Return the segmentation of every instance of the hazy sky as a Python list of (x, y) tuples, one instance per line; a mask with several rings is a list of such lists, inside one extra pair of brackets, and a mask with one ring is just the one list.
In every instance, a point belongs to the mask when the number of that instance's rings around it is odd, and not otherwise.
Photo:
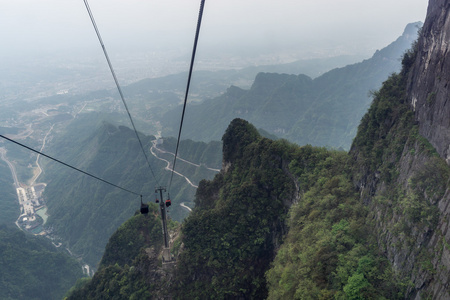
[[(250, 53), (287, 52), (310, 53), (322, 49), (320, 55), (333, 55), (338, 52), (359, 53), (370, 53), (387, 45), (401, 35), (406, 24), (417, 21), (424, 21), (429, 0), (206, 0), (203, 23), (199, 45), (199, 55), (214, 56), (215, 50), (234, 55), (234, 51), (246, 50)], [(183, 48), (191, 50), (200, 0), (90, 0), (90, 5), (106, 46), (109, 52), (176, 50)], [(101, 50), (85, 8), (83, 0), (0, 0), (0, 57), (29, 58), (35, 55), (58, 51), (67, 53), (81, 49), (92, 49)]]

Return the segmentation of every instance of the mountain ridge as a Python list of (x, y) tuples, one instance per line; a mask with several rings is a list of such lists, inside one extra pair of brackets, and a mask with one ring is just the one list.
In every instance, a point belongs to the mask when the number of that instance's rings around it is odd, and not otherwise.
[[(388, 75), (400, 68), (399, 58), (411, 45), (420, 22), (407, 25), (402, 36), (385, 48), (376, 52), (372, 58), (345, 67), (334, 69), (316, 78), (312, 79), (305, 75), (294, 75), (270, 73), (261, 73), (257, 75), (251, 88), (247, 90), (232, 88), (222, 95), (216, 98), (205, 100), (202, 104), (192, 105), (187, 112), (190, 116), (185, 122), (183, 134), (186, 138), (203, 141), (220, 140), (222, 134), (231, 120), (237, 117), (246, 119), (256, 126), (280, 137), (286, 138), (300, 145), (309, 144), (317, 146), (326, 146), (349, 149), (360, 119), (370, 104), (369, 91), (377, 89)], [(175, 116), (179, 116), (179, 108), (164, 115), (162, 123), (165, 128), (164, 135), (171, 135), (176, 129)]]
[[(159, 286), (174, 298), (244, 298), (293, 299), (448, 299), (450, 274), (450, 224), (450, 169), (445, 152), (440, 151), (420, 133), (437, 112), (425, 106), (413, 106), (410, 97), (410, 88), (424, 63), (434, 63), (422, 59), (428, 48), (420, 48), (432, 35), (432, 31), (424, 30), (416, 45), (403, 55), (401, 72), (390, 75), (379, 90), (374, 92), (371, 106), (362, 119), (349, 153), (306, 145), (301, 147), (284, 140), (272, 141), (259, 135), (255, 127), (243, 119), (233, 119), (223, 136), (223, 158), (222, 171), (212, 180), (200, 182), (196, 197), (196, 207), (182, 225), (180, 254), (177, 261), (177, 268), (171, 272), (175, 279), (170, 287)], [(450, 11), (442, 0), (431, 0), (425, 28), (431, 28), (440, 20), (448, 20)], [(430, 90), (420, 90), (418, 103), (426, 103)], [(441, 30), (438, 39), (448, 39)], [(421, 108), (426, 118), (420, 120)], [(441, 129), (445, 134), (449, 125)]]

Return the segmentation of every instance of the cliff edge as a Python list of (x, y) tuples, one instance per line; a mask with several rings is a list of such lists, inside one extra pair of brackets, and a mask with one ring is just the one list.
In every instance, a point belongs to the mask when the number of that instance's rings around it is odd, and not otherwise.
[(444, 0), (430, 0), (426, 19), (419, 39), (417, 43), (417, 55), (408, 79), (407, 96), (410, 103), (415, 113), (415, 118), (419, 125), (419, 130), (420, 134), (427, 138), (436, 149), (440, 156), (446, 160), (447, 164), (450, 164), (450, 90), (449, 86), (450, 78), (450, 1)]

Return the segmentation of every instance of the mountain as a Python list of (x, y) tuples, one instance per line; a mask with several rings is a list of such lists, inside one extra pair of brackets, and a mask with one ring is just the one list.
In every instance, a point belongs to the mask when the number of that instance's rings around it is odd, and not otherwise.
[[(414, 23), (407, 26), (402, 36), (385, 48), (375, 53), (373, 57), (362, 62), (332, 70), (314, 79), (304, 75), (294, 75), (267, 73), (258, 73), (250, 90), (244, 90), (233, 85), (221, 96), (207, 100), (197, 105), (193, 105), (187, 109), (185, 123), (183, 129), (183, 137), (202, 141), (219, 140), (222, 134), (231, 120), (237, 117), (246, 119), (256, 126), (280, 137), (288, 139), (300, 145), (308, 144), (348, 149), (356, 133), (357, 125), (371, 103), (369, 92), (378, 89), (388, 75), (400, 69), (400, 63), (399, 59), (404, 52), (411, 47), (411, 43), (416, 39), (416, 34), (420, 23)], [(165, 135), (174, 135), (177, 129), (176, 119), (180, 114), (180, 107), (166, 114), (162, 121)]]
[[(256, 75), (261, 72), (271, 72), (295, 74), (300, 72), (314, 78), (332, 69), (359, 61), (362, 58), (358, 56), (338, 56), (336, 57), (309, 59), (305, 59), (283, 64), (253, 66), (240, 69), (209, 71), (202, 70), (194, 71), (193, 78), (193, 83), (190, 90), (190, 97), (198, 101), (218, 96), (231, 85), (236, 85), (245, 88), (250, 87)], [(164, 103), (166, 107), (182, 100), (186, 87), (187, 73), (179, 73), (158, 78), (150, 78), (144, 79), (124, 87), (124, 91), (133, 103), (139, 105), (137, 100), (141, 98), (147, 100), (159, 98), (164, 99)]]
[(29, 235), (16, 228), (11, 228), (4, 225), (0, 225), (0, 251), (1, 255), (0, 260), (0, 299), (32, 299), (36, 300), (41, 299), (61, 299), (64, 294), (77, 280), (83, 276), (81, 265), (75, 259), (70, 257), (63, 249), (58, 249), (48, 240)]
[[(223, 136), (223, 169), (212, 181), (202, 181), (197, 191), (195, 209), (183, 224), (178, 238), (174, 241), (174, 245), (180, 245), (176, 269), (144, 268), (142, 264), (159, 265), (160, 258), (152, 252), (124, 268), (113, 267), (114, 261), (97, 272), (91, 281), (72, 295), (92, 300), (108, 286), (116, 286), (120, 293), (119, 299), (128, 299), (137, 290), (143, 295), (142, 289), (128, 289), (129, 282), (147, 282), (146, 300), (161, 295), (180, 299), (211, 298), (217, 299), (232, 298), (248, 298), (263, 299), (268, 297), (276, 287), (268, 286), (267, 281), (279, 282), (272, 270), (279, 268), (275, 264), (286, 245), (293, 241), (297, 244), (289, 251), (294, 251), (300, 247), (308, 249), (303, 259), (313, 281), (310, 285), (318, 284), (327, 278), (327, 274), (344, 268), (345, 272), (334, 277), (337, 285), (342, 288), (357, 267), (350, 262), (368, 260), (365, 272), (370, 272), (371, 295), (389, 297), (401, 291), (401, 284), (391, 284), (396, 278), (388, 272), (391, 266), (376, 247), (375, 235), (367, 234), (373, 230), (367, 220), (368, 211), (359, 200), (359, 195), (352, 184), (349, 157), (345, 152), (328, 150), (309, 146), (299, 147), (283, 140), (272, 141), (259, 135), (255, 127), (240, 119), (234, 119)], [(298, 231), (297, 226), (307, 226), (308, 230), (302, 238), (291, 238), (291, 234)], [(162, 277), (170, 279), (169, 284), (161, 282), (158, 278), (148, 281), (148, 272), (158, 273)], [(113, 235), (109, 243), (121, 248), (129, 244), (126, 240), (119, 242)], [(291, 221), (290, 215), (297, 209), (301, 209), (301, 214), (306, 214)], [(145, 253), (145, 249), (155, 247), (155, 242), (141, 246), (141, 253)], [(140, 235), (139, 229), (126, 235), (134, 238)], [(106, 249), (104, 257), (111, 256), (111, 249)], [(322, 268), (318, 261), (322, 261), (326, 268)], [(140, 270), (138, 274), (130, 270)]]
[[(448, 100), (450, 79), (448, 73), (448, 49), (450, 24), (444, 21), (449, 19), (450, 5), (448, 1), (430, 0), (426, 19), (421, 35), (414, 48), (404, 56), (403, 63), (407, 70), (400, 74), (403, 78), (396, 79), (404, 82), (404, 92), (400, 94), (393, 84), (389, 85), (378, 94), (378, 104), (374, 105), (362, 121), (351, 154), (359, 163), (355, 184), (359, 186), (363, 200), (374, 213), (374, 221), (378, 231), (379, 244), (390, 261), (394, 264), (396, 272), (410, 281), (406, 295), (410, 299), (430, 298), (437, 299), (447, 299), (449, 294), (449, 261), (448, 206), (450, 202), (449, 171), (450, 123), (450, 104)], [(359, 138), (366, 136), (376, 137), (375, 143), (368, 143)], [(397, 107), (393, 106), (393, 102), (398, 102)]]
[[(301, 147), (284, 140), (274, 141), (261, 137), (255, 127), (241, 119), (233, 119), (223, 135), (223, 155), (222, 170), (214, 179), (201, 181), (196, 196), (196, 207), (182, 225), (179, 234), (175, 239), (177, 262), (174, 268), (152, 267), (153, 273), (157, 272), (169, 279), (162, 282), (157, 278), (147, 283), (146, 298), (170, 297), (179, 299), (448, 299), (450, 294), (450, 238), (449, 234), (450, 170), (447, 151), (450, 140), (440, 138), (449, 132), (449, 115), (441, 116), (441, 112), (448, 109), (447, 93), (450, 80), (444, 67), (448, 56), (448, 41), (450, 2), (441, 0), (431, 0), (423, 30), (415, 46), (403, 56), (401, 72), (390, 75), (379, 90), (373, 93), (373, 102), (361, 121), (349, 153), (306, 145)], [(133, 271), (143, 264), (128, 265), (129, 274), (103, 281), (98, 286), (96, 274), (87, 290), (99, 293), (121, 279), (120, 299), (127, 299), (134, 291), (127, 289), (130, 276), (139, 282), (146, 279)], [(155, 253), (142, 256), (155, 265)], [(142, 246), (143, 251), (156, 244)], [(425, 135), (433, 128), (429, 140)], [(140, 235), (137, 229), (129, 235)]]
[[(124, 126), (118, 126), (100, 120), (105, 119), (102, 114), (92, 113), (79, 116), (54, 137), (47, 149), (47, 153), (78, 168), (137, 194), (137, 196), (99, 181), (49, 160), (41, 160), (45, 173), (40, 180), (48, 184), (43, 195), (48, 211), (49, 216), (46, 227), (74, 253), (94, 268), (99, 262), (107, 242), (112, 233), (140, 207), (139, 193), (144, 195), (143, 202), (155, 202), (154, 188), (163, 185), (168, 188), (171, 173), (165, 169), (167, 162), (158, 159), (151, 154), (150, 150), (156, 137), (140, 135), (151, 169), (148, 166), (133, 130)], [(180, 155), (176, 165), (176, 171), (188, 177), (195, 186), (203, 178), (211, 178), (218, 172), (210, 169), (220, 169), (220, 143), (206, 143), (187, 141), (182, 141)], [(180, 221), (188, 214), (188, 210), (180, 206), (180, 202), (192, 207), (196, 189), (183, 177), (174, 174), (170, 194), (173, 205), (170, 210), (170, 218)], [(158, 148), (164, 151), (174, 152), (175, 139), (164, 139)], [(158, 158), (173, 162), (173, 154), (158, 152)], [(181, 159), (189, 159), (194, 165)]]
[(427, 17), (428, 22), (425, 23), (423, 29), (423, 37), (419, 41), (417, 46), (418, 56), (414, 62), (408, 83), (408, 98), (413, 108), (415, 114), (415, 118), (419, 124), (419, 132), (430, 141), (440, 155), (446, 159), (447, 163), (450, 163), (450, 130), (449, 126), (450, 106), (449, 102), (450, 92), (448, 88), (448, 83), (450, 68), (450, 62), (447, 55), (449, 48), (448, 39), (445, 34), (449, 29), (449, 25), (445, 18), (447, 18), (445, 11), (449, 6), (448, 1), (440, 0), (442, 1), (433, 1), (428, 10)]

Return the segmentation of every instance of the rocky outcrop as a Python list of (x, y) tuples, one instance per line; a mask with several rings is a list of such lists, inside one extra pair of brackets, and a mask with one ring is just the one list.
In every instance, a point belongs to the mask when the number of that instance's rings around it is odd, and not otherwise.
[[(403, 59), (404, 68), (399, 76), (401, 82), (406, 79), (405, 84), (398, 84), (398, 88), (404, 88), (406, 99), (403, 93), (396, 94), (395, 81), (389, 80), (383, 89), (378, 93), (368, 114), (364, 117), (352, 150), (358, 164), (360, 176), (355, 176), (355, 184), (360, 190), (362, 200), (370, 207), (376, 230), (379, 247), (389, 260), (400, 279), (408, 281), (404, 296), (407, 299), (450, 299), (450, 208), (449, 169), (443, 159), (450, 165), (450, 59), (449, 55), (450, 39), (450, 0), (430, 0), (426, 21), (416, 45)], [(372, 140), (373, 144), (359, 143), (361, 139)], [(392, 101), (398, 101), (395, 107)], [(400, 109), (403, 104), (407, 109)]]
[[(450, 0), (430, 0), (426, 19), (419, 39), (416, 46), (416, 58), (408, 77), (407, 88), (407, 98), (414, 111), (415, 118), (419, 128), (419, 133), (427, 139), (446, 162), (450, 165), (450, 36)], [(450, 225), (449, 221), (450, 215), (450, 190), (447, 183), (447, 187), (441, 187), (441, 194), (434, 200), (431, 195), (424, 195), (426, 199), (435, 205), (439, 212), (439, 219), (435, 230), (416, 235), (416, 248), (425, 246), (430, 257), (428, 267), (422, 267), (420, 271), (411, 277), (417, 292), (414, 299), (421, 299), (426, 295), (436, 299), (450, 299), (449, 289), (450, 283)], [(422, 165), (418, 170), (424, 170), (430, 162), (424, 164), (421, 158), (408, 157), (403, 156), (403, 161), (409, 161), (401, 169), (401, 175), (405, 179), (410, 177), (409, 172), (414, 167), (405, 167)], [(417, 170), (411, 172), (417, 174)], [(414, 263), (411, 259), (409, 264)]]
[(408, 99), (414, 110), (416, 120), (419, 124), (420, 134), (427, 138), (436, 149), (441, 156), (450, 164), (450, 50), (450, 1), (446, 0), (430, 0), (426, 20), (422, 29), (422, 32), (417, 44), (417, 54), (410, 77), (408, 81)]

